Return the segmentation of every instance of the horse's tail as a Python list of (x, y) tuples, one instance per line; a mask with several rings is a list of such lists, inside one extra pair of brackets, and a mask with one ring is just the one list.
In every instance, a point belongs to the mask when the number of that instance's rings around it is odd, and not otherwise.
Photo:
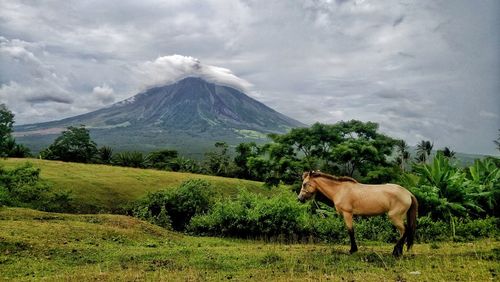
[(417, 219), (418, 204), (417, 200), (414, 195), (411, 195), (411, 205), (407, 212), (407, 241), (406, 239), (407, 246), (407, 250), (410, 250), (414, 242), (415, 235), (416, 231)]

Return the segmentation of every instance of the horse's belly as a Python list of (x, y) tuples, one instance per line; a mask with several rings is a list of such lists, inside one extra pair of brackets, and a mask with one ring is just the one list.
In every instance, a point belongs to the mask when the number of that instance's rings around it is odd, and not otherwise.
[(385, 213), (388, 211), (385, 209), (374, 209), (370, 210), (360, 209), (353, 209), (353, 214), (358, 215), (367, 216), (371, 216), (380, 215)]
[(353, 203), (353, 214), (360, 215), (370, 216), (383, 214), (387, 212), (389, 209), (387, 202), (375, 200), (370, 200), (372, 201), (360, 201)]

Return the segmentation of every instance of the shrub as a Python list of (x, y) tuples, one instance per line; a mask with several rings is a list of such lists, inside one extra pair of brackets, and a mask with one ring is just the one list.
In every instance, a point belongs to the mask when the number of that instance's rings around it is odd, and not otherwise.
[(300, 236), (304, 236), (308, 226), (307, 219), (307, 205), (301, 205), (290, 192), (284, 192), (277, 196), (267, 198), (261, 195), (254, 194), (242, 189), (236, 199), (228, 199), (217, 202), (208, 214), (195, 216), (192, 220), (188, 228), (190, 232), (197, 234), (221, 236), (240, 237), (246, 238), (283, 236), (289, 238)]
[(384, 216), (380, 216), (361, 218), (357, 218), (355, 221), (355, 231), (359, 238), (362, 238), (366, 240), (388, 242), (396, 242), (399, 238), (399, 233), (389, 220), (386, 215), (382, 215)]
[(456, 228), (456, 235), (459, 236), (465, 240), (473, 240), (479, 238), (494, 237), (500, 235), (500, 219), (496, 217), (489, 217), (482, 219), (473, 219), (475, 220), (467, 219), (461, 219), (457, 221)]
[(134, 151), (132, 152), (126, 152), (118, 153), (113, 156), (113, 164), (120, 166), (129, 167), (140, 168), (144, 168), (148, 166), (149, 165), (149, 161), (147, 157), (142, 154), (141, 152)]
[(25, 164), (10, 170), (5, 170), (0, 167), (0, 205), (27, 207), (45, 211), (52, 211), (67, 212), (73, 210), (71, 194), (69, 192), (61, 191), (57, 192), (52, 190), (50, 186), (40, 180), (40, 169), (33, 167), (30, 163)]
[[(345, 243), (349, 240), (343, 218), (328, 207), (325, 206), (311, 214), (309, 205), (300, 204), (296, 201), (294, 193), (284, 192), (269, 198), (242, 190), (235, 199), (227, 199), (217, 202), (207, 214), (200, 214), (193, 217), (188, 227), (188, 231), (197, 235), (248, 238), (272, 238), (277, 237), (289, 240), (310, 240), (328, 242)], [(356, 217), (354, 223), (355, 232), (357, 240), (365, 240), (387, 242), (396, 242), (400, 235), (385, 215), (372, 217)], [(489, 218), (481, 220), (460, 219), (456, 224), (456, 237), (465, 240), (498, 235), (500, 220), (496, 218)], [(453, 236), (448, 222), (436, 221), (427, 216), (418, 218), (417, 231), (417, 241), (424, 242), (450, 240)]]
[(164, 190), (148, 194), (149, 195), (137, 202), (131, 213), (135, 216), (147, 220), (155, 224), (168, 228), (172, 227), (174, 230), (183, 231), (193, 216), (207, 212), (211, 208), (213, 195), (211, 184), (204, 180), (194, 179), (185, 181), (176, 189)]

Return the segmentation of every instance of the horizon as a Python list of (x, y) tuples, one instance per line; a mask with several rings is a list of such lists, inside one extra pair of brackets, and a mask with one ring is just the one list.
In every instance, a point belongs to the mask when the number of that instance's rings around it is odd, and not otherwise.
[(412, 146), (421, 140), (431, 140), (437, 150), (446, 146), (457, 152), (499, 156), (495, 143), (500, 125), (500, 74), (499, 35), (496, 28), (500, 22), (500, 1), (475, 2), (463, 1), (446, 2), (420, 1), (416, 3), (404, 1), (377, 2), (337, 1), (252, 3), (244, 1), (213, 1), (198, 5), (189, 1), (181, 3), (167, 2), (110, 2), (94, 4), (74, 2), (36, 4), (0, 2), (2, 26), (0, 34), (0, 100), (15, 114), (16, 126), (64, 119), (94, 111), (134, 96), (147, 87), (166, 85), (187, 76), (198, 76), (208, 81), (233, 87), (282, 114), (309, 125), (316, 122), (333, 124), (341, 120), (373, 121), (380, 125), (380, 131), (395, 138), (402, 139)]

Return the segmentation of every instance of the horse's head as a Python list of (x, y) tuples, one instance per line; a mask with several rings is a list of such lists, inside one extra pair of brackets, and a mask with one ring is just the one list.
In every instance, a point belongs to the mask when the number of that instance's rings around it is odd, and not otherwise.
[(298, 196), (298, 200), (301, 202), (304, 202), (310, 198), (316, 193), (317, 189), (317, 184), (313, 177), (312, 177), (314, 172), (305, 172), (302, 177), (303, 180), (302, 187)]

